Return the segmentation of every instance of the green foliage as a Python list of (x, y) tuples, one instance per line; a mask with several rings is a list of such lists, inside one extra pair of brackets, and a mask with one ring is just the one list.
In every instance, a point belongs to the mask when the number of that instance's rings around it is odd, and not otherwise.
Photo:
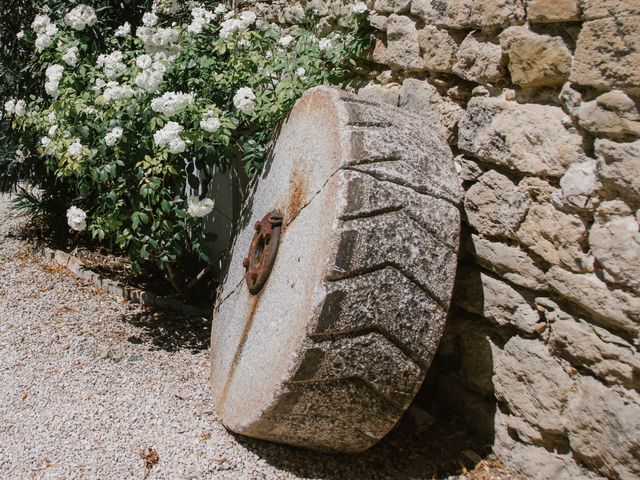
[[(152, 0), (85, 0), (81, 2), (76, 0), (9, 0), (2, 4), (2, 15), (0, 15), (0, 99), (14, 96), (24, 98), (31, 94), (43, 95), (43, 78), (39, 67), (40, 61), (34, 54), (34, 33), (28, 26), (37, 13), (47, 10), (51, 12), (66, 12), (78, 4), (83, 3), (95, 7), (100, 16), (100, 22), (90, 31), (85, 32), (86, 39), (97, 49), (104, 48), (104, 39), (99, 30), (109, 30), (127, 21), (133, 24), (139, 24), (143, 13), (151, 7)], [(17, 36), (22, 31), (24, 36), (21, 40)]]
[[(370, 44), (364, 14), (348, 16), (328, 38), (319, 40), (314, 29), (318, 19), (310, 17), (291, 40), (247, 11), (230, 13), (228, 17), (194, 9), (192, 24), (169, 25), (175, 18), (154, 25), (154, 19), (145, 17), (145, 26), (125, 36), (115, 36), (114, 16), (103, 18), (111, 7), (96, 8), (98, 22), (81, 29), (68, 26), (56, 14), (69, 12), (68, 2), (58, 2), (66, 6), (50, 12), (51, 20), (58, 28), (48, 47), (33, 50), (43, 29), (34, 24), (35, 31), (27, 31), (21, 41), (27, 44), (32, 56), (28, 63), (41, 90), (28, 96), (24, 113), (10, 100), (8, 112), (12, 119), (14, 144), (6, 140), (0, 175), (6, 187), (22, 176), (41, 189), (45, 199), (58, 201), (57, 207), (23, 191), (19, 202), (29, 213), (44, 209), (60, 218), (62, 208), (78, 207), (86, 214), (86, 233), (92, 240), (127, 252), (137, 265), (153, 263), (173, 277), (197, 259), (205, 264), (212, 260), (206, 247), (209, 239), (202, 229), (202, 217), (210, 213), (213, 202), (204, 200), (212, 171), (224, 171), (240, 161), (249, 176), (260, 171), (275, 130), (293, 104), (307, 88), (326, 83), (344, 85), (358, 78), (357, 66)], [(77, 230), (84, 230), (84, 217), (68, 223)], [(185, 198), (188, 187), (201, 193), (199, 198)], [(69, 49), (76, 49), (76, 64)]]

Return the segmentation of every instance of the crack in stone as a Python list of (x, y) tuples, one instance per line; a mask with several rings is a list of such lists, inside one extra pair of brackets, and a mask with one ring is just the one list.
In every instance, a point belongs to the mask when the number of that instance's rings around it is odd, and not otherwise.
[[(329, 182), (339, 171), (344, 169), (343, 167), (339, 167), (328, 176), (322, 185), (317, 191), (313, 193), (310, 199), (298, 209), (294, 216), (283, 224), (283, 230), (287, 228), (297, 219), (301, 212), (311, 204), (314, 200), (325, 188)], [(246, 272), (232, 290), (219, 302), (217, 302), (214, 311), (216, 311), (235, 293), (246, 278)], [(235, 241), (233, 246), (231, 252), (235, 246)]]

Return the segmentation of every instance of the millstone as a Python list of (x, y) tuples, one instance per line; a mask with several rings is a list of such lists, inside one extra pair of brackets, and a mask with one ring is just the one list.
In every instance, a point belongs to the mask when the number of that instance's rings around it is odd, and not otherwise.
[[(228, 429), (247, 436), (324, 451), (357, 452), (371, 447), (393, 427), (418, 391), (440, 340), (453, 287), (458, 249), (460, 189), (449, 146), (422, 117), (388, 106), (370, 102), (334, 88), (320, 87), (309, 90), (296, 104), (282, 128), (273, 153), (244, 212), (214, 312), (212, 336), (212, 388), (218, 415)], [(255, 295), (248, 288), (258, 283), (254, 267), (267, 268), (258, 259), (273, 254), (271, 234), (256, 233), (256, 222), (268, 221), (270, 212), (277, 213), (279, 244), (269, 276)], [(260, 244), (246, 261), (251, 244)]]

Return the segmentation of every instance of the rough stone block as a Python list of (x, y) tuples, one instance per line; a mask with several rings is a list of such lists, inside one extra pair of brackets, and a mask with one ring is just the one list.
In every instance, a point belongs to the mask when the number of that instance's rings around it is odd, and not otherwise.
[(640, 3), (636, 0), (582, 0), (584, 17), (586, 20), (590, 20), (608, 17), (640, 15)]
[(376, 38), (374, 48), (372, 54), (372, 58), (374, 62), (382, 64), (386, 61), (386, 57), (387, 46), (385, 42), (380, 38)]
[(444, 2), (437, 0), (413, 0), (410, 12), (421, 18), (427, 24), (456, 29), (463, 29), (476, 28), (481, 29), (503, 27), (524, 23), (525, 14), (523, 0), (453, 0)]
[(493, 38), (478, 32), (471, 32), (461, 43), (456, 55), (456, 61), (452, 68), (453, 72), (463, 79), (483, 84), (496, 82), (500, 80), (502, 76), (501, 66), (502, 62), (502, 49), (498, 43), (493, 43)]
[(527, 0), (527, 16), (530, 21), (534, 23), (566, 22), (571, 21), (575, 21), (580, 19), (580, 9), (578, 0)]
[(543, 434), (562, 435), (565, 431), (566, 423), (562, 413), (575, 381), (556, 359), (552, 357), (545, 344), (536, 340), (529, 340), (513, 336), (505, 345), (503, 353), (496, 358), (496, 363), (494, 379), (496, 398), (507, 406), (512, 415), (520, 418)]
[(570, 115), (575, 116), (577, 111), (583, 100), (580, 91), (579, 93), (569, 81), (562, 86), (560, 94), (558, 95), (558, 99), (564, 108)]
[(616, 390), (607, 387), (591, 377), (583, 377), (576, 383), (577, 391), (572, 396), (567, 406), (567, 428), (573, 455), (582, 462), (609, 478), (628, 479), (640, 477), (640, 458), (637, 454), (640, 450), (640, 397), (637, 392), (622, 389)]
[(548, 283), (559, 295), (581, 307), (587, 312), (593, 315), (593, 320), (602, 325), (627, 331), (633, 335), (640, 333), (640, 299), (635, 296), (621, 290), (609, 290), (606, 284), (594, 274), (575, 274), (557, 267), (552, 267), (547, 273)]
[(466, 114), (459, 123), (459, 148), (486, 161), (502, 165), (528, 174), (544, 176), (561, 177), (568, 166), (582, 158), (582, 138), (570, 125), (570, 120), (560, 108), (551, 106), (530, 104), (520, 104), (499, 98), (476, 97), (469, 102)]
[(369, 84), (361, 89), (358, 94), (364, 98), (398, 107), (398, 103), (400, 92), (400, 85), (396, 84), (381, 85), (377, 84)]
[(609, 214), (613, 202), (604, 202), (596, 212), (595, 221), (589, 232), (589, 245), (594, 256), (602, 270), (606, 281), (612, 284), (630, 288), (640, 294), (640, 235), (638, 223), (630, 211), (628, 215)]
[(436, 72), (440, 72), (451, 73), (456, 59), (456, 53), (458, 49), (458, 43), (454, 38), (447, 30), (438, 28), (432, 25), (427, 25), (418, 32), (418, 41), (425, 64), (426, 69)]
[(640, 359), (636, 353), (635, 347), (623, 339), (614, 335), (603, 328), (591, 324), (581, 318), (576, 318), (561, 310), (559, 306), (547, 299), (540, 299), (539, 303), (544, 310), (545, 317), (550, 323), (549, 346), (553, 354), (564, 358), (583, 369), (587, 369), (594, 375), (609, 384), (620, 384), (630, 388), (637, 388), (640, 383)]
[(526, 333), (533, 333), (537, 332), (539, 316), (536, 310), (532, 308), (523, 296), (509, 285), (483, 272), (464, 270), (458, 274), (455, 296), (455, 303), (469, 312), (483, 316), (500, 326), (512, 326)]
[(395, 0), (376, 0), (373, 7), (376, 12), (385, 13), (392, 13), (394, 12), (395, 4)]
[(420, 47), (418, 41), (418, 33), (414, 21), (407, 17), (393, 14), (388, 18), (387, 29), (387, 41), (386, 50), (381, 57), (381, 61), (393, 69), (400, 69), (408, 71), (422, 71), (426, 68), (420, 52)]
[(640, 91), (640, 31), (640, 16), (617, 16), (590, 21), (585, 23), (578, 37), (570, 79), (574, 83), (608, 89), (617, 88), (628, 91), (636, 92)]
[(388, 17), (383, 15), (378, 15), (370, 14), (368, 18), (370, 25), (377, 30), (381, 32), (386, 32), (387, 25), (388, 21)]
[(306, 11), (310, 11), (321, 17), (325, 17), (330, 14), (328, 6), (328, 2), (321, 0), (310, 0), (306, 2), (305, 9)]
[(410, 12), (410, 8), (411, 6), (412, 0), (394, 0), (394, 13), (399, 14), (406, 14)]
[(591, 158), (584, 161), (572, 164), (567, 170), (560, 181), (560, 195), (555, 196), (560, 204), (582, 210), (587, 209), (592, 209), (598, 202), (597, 192), (600, 185), (598, 181), (597, 168), (597, 162)]
[(578, 466), (570, 453), (564, 454), (555, 453), (549, 449), (539, 446), (528, 445), (514, 440), (511, 436), (508, 421), (509, 416), (498, 411), (496, 414), (495, 429), (494, 453), (509, 466), (509, 470), (513, 477), (519, 479), (552, 480), (602, 480), (601, 476), (596, 475)]
[(586, 130), (596, 135), (620, 140), (640, 138), (640, 114), (633, 100), (618, 89), (601, 95), (593, 101), (582, 103), (575, 113), (581, 126)]
[(537, 177), (525, 177), (519, 182), (518, 187), (522, 192), (526, 192), (531, 198), (534, 201), (538, 203), (550, 203), (554, 195), (557, 194), (557, 189), (552, 186), (548, 181)]
[(302, 7), (300, 3), (294, 3), (293, 5), (285, 7), (282, 12), (282, 23), (287, 24), (296, 25), (304, 23), (306, 17), (305, 16), (304, 8)]
[(423, 81), (414, 79), (406, 79), (403, 83), (400, 92), (398, 106), (426, 117), (431, 122), (440, 127), (443, 137), (449, 140), (453, 140), (453, 136), (454, 130), (458, 122), (464, 113), (464, 109), (456, 103), (440, 95), (437, 89), (427, 81)]
[(593, 258), (583, 252), (583, 246), (586, 242), (586, 229), (584, 223), (579, 217), (563, 213), (555, 209), (551, 204), (533, 204), (529, 210), (526, 218), (519, 230), (517, 235), (521, 242), (552, 265), (560, 265), (577, 272), (586, 272), (593, 271)]
[(465, 210), (469, 224), (482, 234), (490, 236), (514, 238), (518, 227), (526, 215), (529, 205), (529, 197), (519, 190), (516, 185), (505, 176), (491, 169), (482, 175), (478, 180), (466, 193), (464, 203)]
[(479, 264), (499, 275), (503, 278), (519, 286), (536, 290), (546, 290), (547, 288), (544, 279), (544, 273), (527, 254), (517, 247), (510, 246), (506, 244), (497, 242), (492, 242), (480, 236), (473, 234), (469, 243), (469, 247)]
[(513, 83), (526, 88), (561, 85), (568, 79), (571, 69), (572, 55), (561, 37), (553, 37), (549, 35), (542, 35), (532, 32), (526, 27), (510, 27), (500, 35), (500, 44), (509, 57), (508, 67)]
[(630, 143), (621, 144), (604, 139), (598, 139), (595, 143), (595, 152), (598, 158), (598, 174), (600, 179), (604, 185), (615, 190), (618, 194), (625, 198), (629, 198), (633, 203), (640, 203), (640, 140)]
[(456, 170), (460, 179), (463, 181), (474, 181), (478, 179), (483, 173), (482, 168), (474, 160), (466, 158), (462, 155), (458, 155), (455, 159), (456, 165)]

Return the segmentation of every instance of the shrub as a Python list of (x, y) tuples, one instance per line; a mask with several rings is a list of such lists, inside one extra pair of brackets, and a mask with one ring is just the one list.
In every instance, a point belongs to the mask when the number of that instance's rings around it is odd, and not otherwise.
[[(187, 20), (171, 24), (152, 11), (145, 13), (139, 26), (102, 27), (99, 11), (81, 3), (57, 18), (45, 12), (35, 16), (29, 32), (20, 41), (33, 42), (33, 53), (44, 81), (42, 96), (5, 99), (5, 114), (11, 118), (13, 130), (20, 143), (10, 166), (40, 188), (48, 201), (43, 208), (60, 223), (65, 216), (69, 227), (100, 243), (126, 251), (136, 266), (157, 265), (168, 277), (176, 290), (184, 294), (196, 272), (186, 265), (208, 265), (212, 260), (207, 247), (208, 234), (203, 231), (202, 218), (212, 213), (216, 199), (206, 198), (211, 172), (231, 168), (239, 159), (250, 176), (261, 169), (273, 133), (295, 100), (309, 87), (327, 83), (343, 85), (356, 77), (356, 62), (368, 46), (366, 14), (361, 11), (341, 20), (340, 27), (323, 40), (316, 37), (314, 17), (292, 36), (261, 20), (252, 10), (233, 11), (221, 3), (212, 9), (193, 7)], [(188, 187), (202, 194), (185, 198)]]

